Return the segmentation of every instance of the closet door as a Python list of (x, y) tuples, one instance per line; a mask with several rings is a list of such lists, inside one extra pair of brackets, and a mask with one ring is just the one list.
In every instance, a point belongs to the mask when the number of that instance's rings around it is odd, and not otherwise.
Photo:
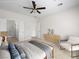
[(19, 33), (19, 41), (23, 41), (24, 39), (24, 22), (22, 21), (20, 22), (19, 23), (19, 31), (18, 29)]
[(7, 20), (7, 24), (8, 36), (12, 37), (16, 37), (16, 24), (14, 20)]

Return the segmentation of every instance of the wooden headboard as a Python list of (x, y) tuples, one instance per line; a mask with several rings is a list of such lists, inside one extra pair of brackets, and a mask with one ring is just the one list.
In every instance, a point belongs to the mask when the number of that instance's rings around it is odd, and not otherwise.
[(50, 34), (44, 34), (44, 39), (51, 42), (56, 43), (58, 43), (60, 39), (60, 36), (58, 35), (52, 34), (54, 35)]
[(1, 31), (0, 34), (0, 36), (8, 36), (8, 32), (6, 31)]

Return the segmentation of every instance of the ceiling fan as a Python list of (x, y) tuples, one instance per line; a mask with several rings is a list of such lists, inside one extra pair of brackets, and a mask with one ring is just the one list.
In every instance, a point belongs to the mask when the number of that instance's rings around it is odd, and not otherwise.
[(41, 7), (37, 8), (36, 5), (35, 1), (32, 1), (33, 8), (27, 7), (22, 7), (26, 9), (30, 9), (33, 10), (29, 13), (33, 13), (34, 9), (35, 10), (40, 14), (42, 13), (38, 10), (46, 9), (46, 7)]

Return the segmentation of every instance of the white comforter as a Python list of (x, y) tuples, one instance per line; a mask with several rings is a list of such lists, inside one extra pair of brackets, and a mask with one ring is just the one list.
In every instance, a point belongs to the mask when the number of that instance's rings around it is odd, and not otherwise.
[(4, 51), (4, 49), (0, 49), (0, 59), (10, 59), (10, 55), (9, 51), (5, 49)]
[(46, 43), (45, 41), (41, 40), (33, 40), (29, 41), (29, 42), (43, 50), (46, 54), (47, 55), (47, 59), (52, 59), (53, 56), (54, 58), (52, 51), (53, 53), (53, 47)]
[[(25, 50), (25, 51), (29, 57), (29, 59), (44, 59), (46, 55), (44, 51), (43, 51), (39, 48), (35, 46), (34, 45), (27, 42), (20, 42), (16, 44), (19, 45)], [(27, 43), (27, 44), (26, 45), (26, 43)]]

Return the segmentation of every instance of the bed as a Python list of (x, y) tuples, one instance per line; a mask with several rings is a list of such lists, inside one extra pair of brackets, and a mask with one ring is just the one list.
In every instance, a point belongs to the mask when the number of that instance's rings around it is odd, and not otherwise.
[(65, 50), (69, 51), (72, 58), (79, 57), (79, 37), (77, 36), (69, 36), (69, 38), (68, 39), (64, 41), (65, 40), (61, 41), (60, 42), (60, 48), (64, 48)]
[[(7, 51), (8, 56), (7, 57), (6, 59), (52, 59), (52, 58), (55, 58), (53, 56), (54, 55), (54, 51), (53, 51), (54, 50), (53, 47), (41, 41), (38, 41), (38, 40), (22, 41), (22, 42), (18, 42), (14, 44), (13, 43), (10, 43), (9, 45), (8, 48), (4, 49), (5, 51)], [(5, 58), (1, 58), (1, 56), (0, 57), (1, 59), (5, 59)], [(14, 57), (17, 57), (17, 58), (14, 58)], [(3, 50), (3, 47), (2, 50)], [(13, 50), (13, 49), (15, 49)], [(0, 54), (1, 55), (1, 53)], [(4, 54), (6, 54), (4, 53)], [(12, 56), (12, 55), (14, 55)], [(15, 56), (13, 57), (13, 56)], [(17, 53), (16, 52), (17, 52)], [(3, 55), (3, 54), (2, 54)], [(10, 55), (9, 54), (10, 54)], [(18, 56), (18, 57), (17, 56)]]

